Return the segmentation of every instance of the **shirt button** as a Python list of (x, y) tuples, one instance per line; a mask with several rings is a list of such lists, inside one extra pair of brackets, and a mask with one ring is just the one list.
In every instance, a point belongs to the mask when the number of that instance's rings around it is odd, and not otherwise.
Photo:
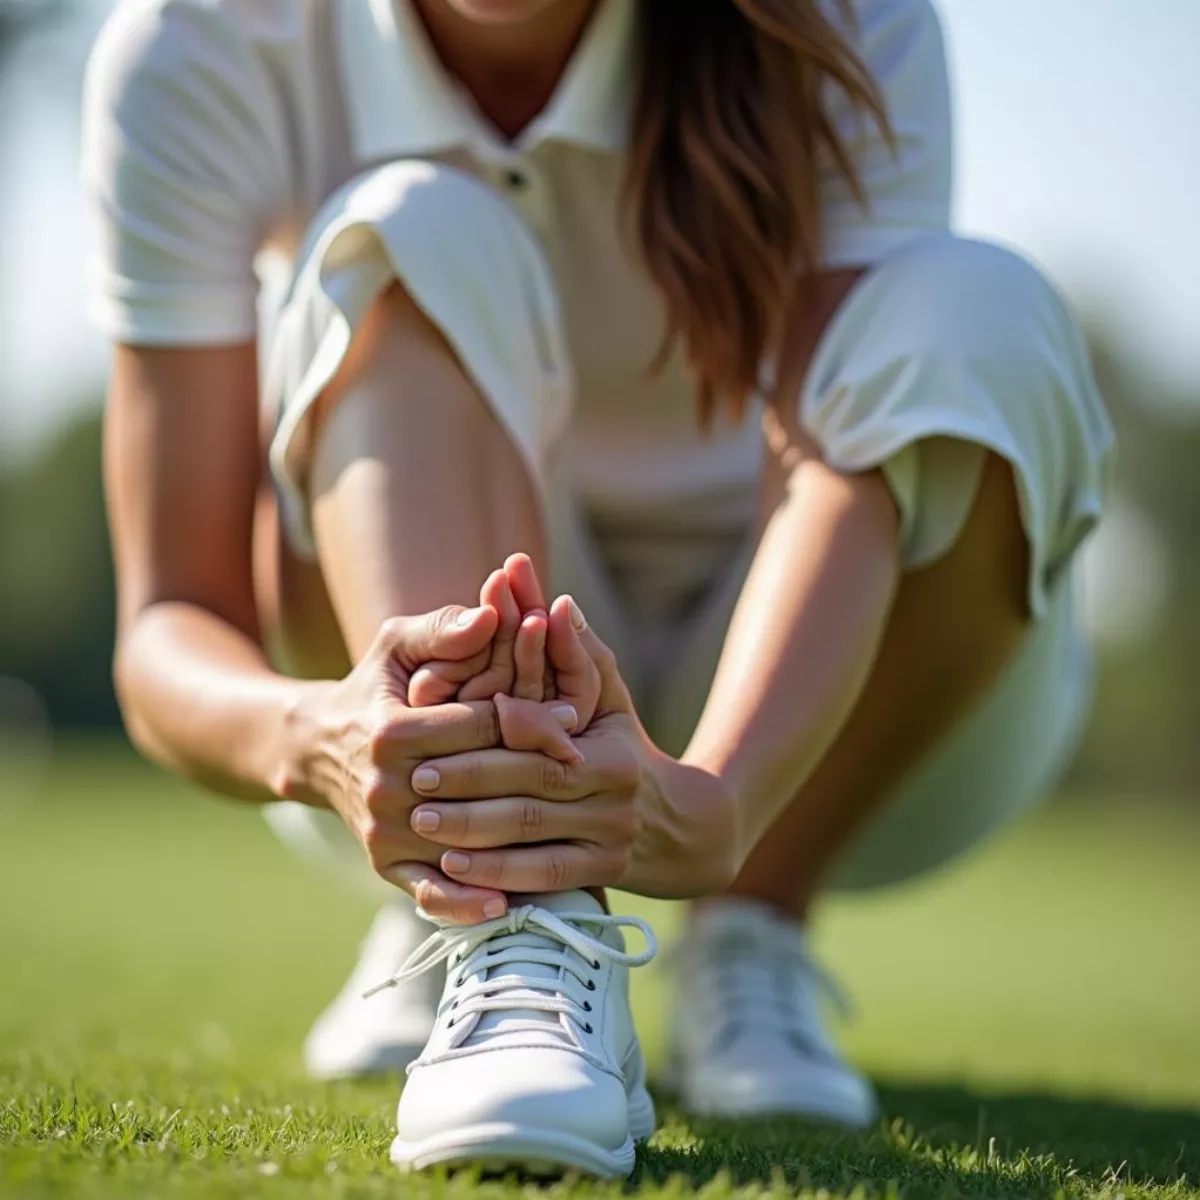
[(505, 187), (512, 192), (521, 192), (527, 189), (529, 182), (527, 175), (521, 171), (516, 169), (509, 169), (504, 172), (502, 179)]

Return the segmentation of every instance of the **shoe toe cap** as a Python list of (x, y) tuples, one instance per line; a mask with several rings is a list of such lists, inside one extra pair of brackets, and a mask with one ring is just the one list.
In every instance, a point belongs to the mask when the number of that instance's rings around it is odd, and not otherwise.
[(777, 1058), (764, 1062), (711, 1063), (701, 1078), (695, 1078), (690, 1089), (695, 1108), (709, 1113), (732, 1116), (791, 1115), (832, 1121), (849, 1126), (860, 1127), (870, 1124), (878, 1114), (877, 1100), (870, 1082), (842, 1062), (814, 1060), (793, 1061), (785, 1065)]
[(317, 1079), (349, 1078), (374, 1074), (400, 1073), (419, 1056), (427, 1039), (429, 1029), (414, 1021), (386, 1024), (353, 1019), (354, 1015), (336, 1011), (325, 1014), (312, 1029), (305, 1041), (303, 1051), (304, 1064), (310, 1077)]
[(614, 1152), (630, 1137), (624, 1083), (576, 1054), (546, 1048), (530, 1049), (473, 1053), (416, 1067), (411, 1073), (400, 1100), (397, 1117), (398, 1136), (406, 1142), (417, 1142), (474, 1126), (494, 1125), (573, 1136)]

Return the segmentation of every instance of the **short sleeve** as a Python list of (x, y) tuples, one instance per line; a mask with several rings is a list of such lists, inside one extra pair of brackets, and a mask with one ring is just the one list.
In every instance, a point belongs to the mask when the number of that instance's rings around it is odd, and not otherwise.
[(95, 228), (96, 250), (91, 279), (91, 308), (99, 326), (114, 340), (150, 345), (197, 345), (230, 343), (254, 338), (257, 326), (255, 258), (270, 220), (287, 204), (286, 135), (279, 100), (260, 61), (221, 5), (160, 1), (120, 4), (103, 31), (90, 60), (85, 87), (83, 182)]
[(822, 337), (800, 397), (800, 420), (832, 466), (847, 473), (881, 469), (898, 504), (902, 561), (910, 571), (928, 565), (950, 551), (970, 514), (987, 451), (1007, 461), (1012, 468), (1030, 549), (1029, 607), (1038, 618), (1048, 610), (1048, 599), (1100, 517), (1112, 468), (1114, 435), (1092, 373), (1083, 334), (1064, 300), (1035, 267), (1008, 249), (942, 235), (894, 255), (859, 282)]
[[(895, 140), (891, 145), (875, 120), (851, 107), (843, 94), (834, 91), (828, 99), (833, 119), (855, 163), (868, 201), (865, 208), (855, 198), (843, 177), (828, 163), (823, 184), (824, 266), (830, 269), (868, 265), (925, 234), (949, 228), (952, 178), (952, 123), (946, 52), (940, 24), (930, 0), (853, 0), (854, 26), (847, 32), (882, 92)], [(825, 0), (833, 12), (835, 0)]]

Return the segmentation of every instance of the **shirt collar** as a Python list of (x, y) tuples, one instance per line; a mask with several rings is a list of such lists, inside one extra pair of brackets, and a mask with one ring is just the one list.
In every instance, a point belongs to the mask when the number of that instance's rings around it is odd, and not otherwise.
[[(409, 0), (339, 0), (336, 6), (341, 71), (354, 157), (361, 162), (428, 154), (479, 142), (482, 124), (469, 100), (444, 71)], [(558, 140), (616, 154), (625, 147), (635, 79), (638, 0), (602, 0), (547, 107), (516, 140), (519, 150), (547, 141)]]

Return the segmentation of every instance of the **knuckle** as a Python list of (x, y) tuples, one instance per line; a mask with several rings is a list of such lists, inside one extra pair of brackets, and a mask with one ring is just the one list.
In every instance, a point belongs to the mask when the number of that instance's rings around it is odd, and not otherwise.
[(570, 880), (570, 864), (567, 856), (562, 850), (556, 850), (548, 853), (545, 863), (544, 873), (547, 890), (556, 891), (565, 890)]
[(473, 864), (473, 882), (479, 885), (499, 888), (503, 881), (504, 871), (504, 864), (499, 856), (488, 854), (474, 855)]
[(551, 796), (560, 794), (568, 790), (575, 774), (570, 766), (558, 760), (543, 756), (539, 768), (540, 784), (544, 793)]
[(473, 795), (484, 785), (484, 772), (481, 765), (468, 759), (459, 763), (449, 762), (442, 771), (444, 789), (451, 787), (468, 795)]
[(443, 915), (439, 903), (440, 897), (431, 879), (427, 877), (422, 877), (417, 880), (412, 889), (412, 895), (418, 906), (432, 915), (439, 916)]
[(534, 799), (527, 799), (521, 802), (519, 813), (519, 826), (522, 837), (528, 841), (537, 841), (542, 840), (545, 830), (545, 820), (542, 806)]
[(390, 842), (384, 823), (369, 817), (359, 824), (359, 837), (366, 851), (372, 866), (378, 871), (390, 865), (386, 857)]
[(397, 750), (406, 746), (412, 741), (412, 730), (409, 724), (398, 716), (394, 710), (376, 715), (367, 738), (367, 748), (369, 760), (376, 765), (380, 765), (396, 754)]
[(451, 625), (461, 610), (455, 606), (447, 606), (439, 610), (433, 615), (432, 624), (433, 631), (439, 634), (445, 632)]
[(489, 701), (481, 704), (476, 713), (476, 732), (481, 745), (491, 747), (499, 745), (501, 736), (501, 726), (499, 714), (494, 702)]
[(386, 776), (381, 772), (374, 772), (365, 782), (362, 789), (362, 797), (363, 803), (369, 815), (368, 824), (377, 824), (380, 816), (388, 810), (392, 797)]
[(608, 675), (615, 671), (617, 666), (616, 656), (612, 649), (605, 644), (598, 642), (595, 647), (594, 660), (596, 667), (601, 675)]
[(608, 773), (613, 790), (629, 796), (637, 791), (641, 778), (640, 767), (635, 756), (630, 750), (615, 757), (610, 765)]
[(389, 617), (382, 622), (377, 640), (382, 647), (391, 647), (401, 640), (404, 632), (405, 620), (401, 617)]

